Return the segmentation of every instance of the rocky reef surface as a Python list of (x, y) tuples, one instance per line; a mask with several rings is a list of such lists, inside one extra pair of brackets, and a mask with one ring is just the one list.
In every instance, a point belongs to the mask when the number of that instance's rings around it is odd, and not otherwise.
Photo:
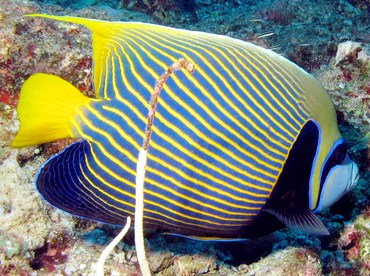
[[(152, 271), (160, 275), (370, 275), (370, 44), (370, 5), (368, 1), (315, 1), (301, 0), (241, 1), (237, 0), (151, 1), (147, 0), (99, 1), (58, 1), (0, 0), (0, 235), (0, 275), (93, 275), (99, 254), (120, 229), (72, 217), (45, 204), (34, 189), (33, 180), (37, 170), (43, 162), (70, 142), (65, 140), (34, 147), (14, 150), (8, 146), (18, 127), (15, 109), (21, 85), (31, 74), (38, 72), (50, 73), (63, 77), (88, 95), (92, 95), (91, 69), (92, 63), (89, 31), (80, 26), (23, 16), (32, 13), (65, 14), (108, 20), (140, 21), (223, 34), (250, 41), (265, 47), (273, 48), (315, 75), (331, 95), (336, 106), (341, 130), (350, 148), (351, 157), (359, 164), (361, 176), (358, 187), (320, 216), (332, 235), (325, 237), (304, 235), (285, 229), (256, 240), (229, 243), (201, 242), (151, 234), (147, 234), (147, 252)], [(139, 275), (132, 232), (118, 246), (107, 261), (105, 270), (111, 275)]]

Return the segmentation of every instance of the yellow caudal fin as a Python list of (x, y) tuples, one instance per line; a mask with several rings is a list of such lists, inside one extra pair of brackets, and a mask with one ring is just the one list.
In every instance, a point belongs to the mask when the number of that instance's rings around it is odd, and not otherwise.
[(75, 117), (79, 109), (88, 104), (92, 99), (85, 96), (76, 88), (71, 84), (64, 80), (56, 76), (39, 73), (30, 77), (23, 85), (21, 90), (17, 108), (17, 113), (20, 123), (20, 129), (10, 145), (13, 147), (20, 147), (39, 144), (54, 141), (63, 138), (68, 138), (75, 137), (72, 128), (75, 121)]

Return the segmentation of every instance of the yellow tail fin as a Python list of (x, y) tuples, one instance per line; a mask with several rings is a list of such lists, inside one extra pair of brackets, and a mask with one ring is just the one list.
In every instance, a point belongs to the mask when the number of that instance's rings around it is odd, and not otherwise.
[(17, 112), (20, 123), (20, 129), (10, 145), (13, 147), (20, 147), (39, 144), (56, 140), (63, 138), (68, 138), (75, 137), (72, 128), (77, 111), (92, 100), (80, 93), (80, 91), (71, 84), (64, 80), (58, 77), (41, 73), (37, 73), (29, 78), (23, 85), (20, 94), (19, 101), (17, 107)]

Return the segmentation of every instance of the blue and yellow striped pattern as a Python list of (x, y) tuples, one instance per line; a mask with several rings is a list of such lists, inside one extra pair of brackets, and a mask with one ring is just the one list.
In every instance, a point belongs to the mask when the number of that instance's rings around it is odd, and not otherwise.
[(148, 157), (148, 163), (145, 181), (145, 206), (144, 217), (146, 226), (193, 235), (235, 236), (257, 216), (268, 199), (283, 169), (290, 150), (304, 125), (312, 116), (306, 101), (305, 81), (312, 81), (312, 77), (292, 63), (273, 52), (241, 41), (223, 36), (181, 30), (141, 23), (111, 23), (72, 17), (50, 17), (59, 20), (83, 24), (93, 31), (94, 71), (94, 84), (97, 98), (76, 114), (73, 129), (76, 137), (81, 137), (84, 141), (75, 143), (47, 162), (39, 172), (37, 185), (44, 198), (57, 207), (77, 215), (109, 223), (123, 224), (127, 215), (133, 216), (135, 201), (135, 180), (137, 156), (143, 140), (149, 101), (155, 82), (166, 69), (181, 57), (194, 64), (195, 72), (191, 75), (183, 70), (175, 72), (166, 82), (160, 97)]

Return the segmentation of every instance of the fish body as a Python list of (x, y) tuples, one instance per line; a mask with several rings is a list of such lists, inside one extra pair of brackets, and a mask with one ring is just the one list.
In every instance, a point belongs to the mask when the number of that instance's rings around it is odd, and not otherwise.
[(71, 85), (58, 77), (39, 73), (30, 77), (23, 85), (17, 110), (21, 124), (19, 132), (12, 143), (16, 147), (47, 142), (66, 137), (82, 138), (50, 159), (41, 167), (36, 178), (36, 186), (43, 198), (51, 204), (74, 215), (112, 224), (124, 224), (126, 217), (134, 215), (135, 199), (135, 181), (137, 157), (143, 140), (149, 101), (154, 86), (161, 74), (180, 58), (184, 58), (195, 66), (193, 75), (183, 70), (176, 71), (166, 81), (160, 96), (148, 157), (144, 195), (144, 226), (185, 235), (212, 236), (233, 238), (259, 236), (285, 225), (308, 233), (327, 234), (327, 230), (313, 213), (329, 206), (356, 184), (358, 168), (349, 158), (338, 128), (333, 103), (323, 88), (312, 76), (280, 55), (252, 44), (224, 36), (183, 30), (143, 23), (107, 22), (80, 18), (37, 15), (43, 17), (84, 25), (92, 31), (95, 98), (87, 98)]

